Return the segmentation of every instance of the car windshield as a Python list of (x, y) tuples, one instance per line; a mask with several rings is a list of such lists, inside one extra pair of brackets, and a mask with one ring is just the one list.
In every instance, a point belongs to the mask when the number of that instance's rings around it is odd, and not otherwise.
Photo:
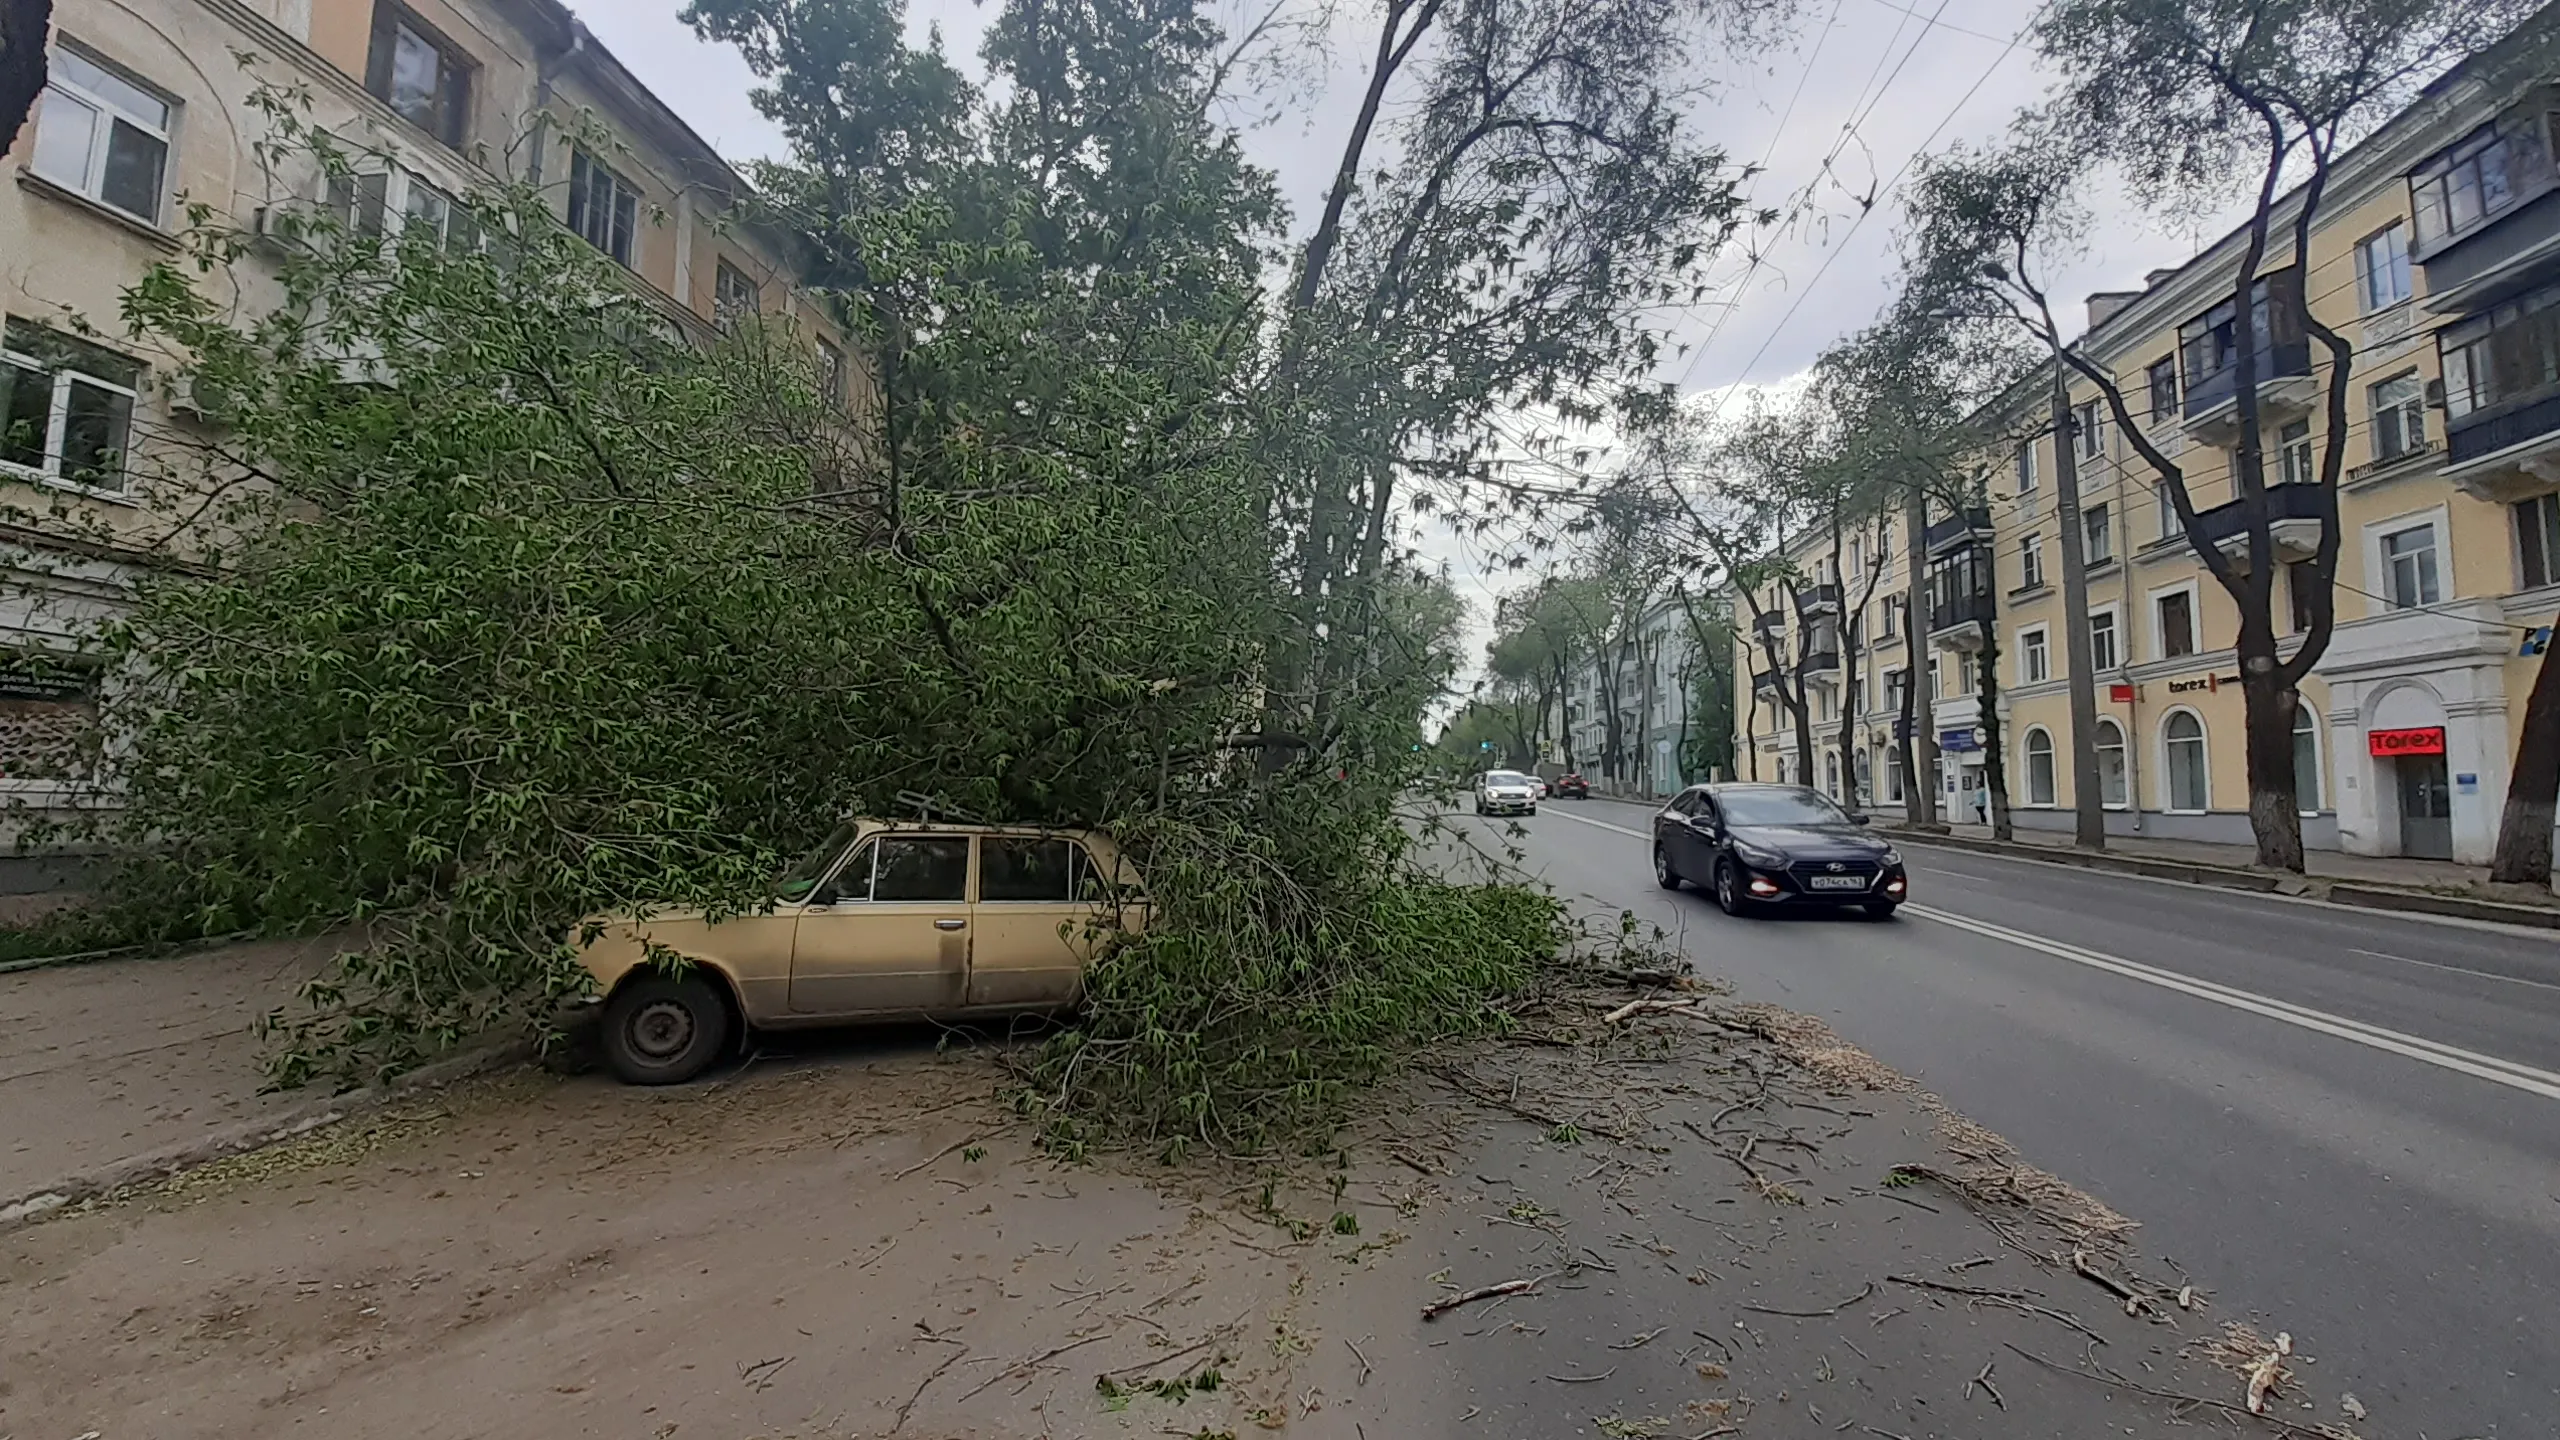
[(806, 899), (826, 870), (856, 838), (859, 822), (847, 821), (830, 834), (828, 838), (785, 871), (776, 883), (775, 892), (778, 899), (788, 902)]
[(1718, 792), (1714, 798), (1730, 825), (1833, 825), (1850, 823), (1846, 814), (1831, 802), (1813, 791), (1775, 789)]
[(1494, 771), (1487, 774), (1486, 783), (1490, 785), (1505, 786), (1525, 785), (1529, 783), (1528, 777), (1517, 772), (1505, 771)]

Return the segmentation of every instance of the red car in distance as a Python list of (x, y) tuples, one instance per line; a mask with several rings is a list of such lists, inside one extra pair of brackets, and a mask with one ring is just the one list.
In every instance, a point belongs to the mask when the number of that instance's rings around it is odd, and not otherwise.
[(1588, 783), (1580, 773), (1566, 773), (1549, 782), (1553, 794), (1558, 798), (1573, 798), (1588, 799), (1590, 794)]

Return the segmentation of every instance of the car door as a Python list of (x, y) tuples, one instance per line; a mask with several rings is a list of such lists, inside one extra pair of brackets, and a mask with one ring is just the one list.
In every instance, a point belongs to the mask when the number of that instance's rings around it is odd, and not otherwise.
[(1720, 819), (1713, 798), (1705, 792), (1692, 792), (1690, 805), (1681, 836), (1678, 863), (1683, 874), (1703, 884), (1712, 883), (1720, 839)]
[(1068, 1007), (1079, 997), (1084, 970), (1098, 939), (1090, 930), (1099, 912), (1087, 897), (1093, 892), (1092, 862), (1082, 846), (1067, 837), (1048, 835), (981, 835), (977, 897), (972, 912), (972, 957), (966, 1002), (972, 1007), (1017, 1006)]
[(884, 833), (864, 845), (802, 911), (794, 940), (789, 999), (795, 1017), (949, 1011), (965, 1003), (971, 954), (969, 887), (972, 841), (968, 835)]

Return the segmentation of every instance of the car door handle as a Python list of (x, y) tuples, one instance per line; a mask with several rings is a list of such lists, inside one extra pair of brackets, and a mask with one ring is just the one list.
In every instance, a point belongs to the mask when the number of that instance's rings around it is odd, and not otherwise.
[(942, 919), (935, 922), (936, 929), (946, 931), (957, 931), (965, 928), (966, 921), (959, 919)]

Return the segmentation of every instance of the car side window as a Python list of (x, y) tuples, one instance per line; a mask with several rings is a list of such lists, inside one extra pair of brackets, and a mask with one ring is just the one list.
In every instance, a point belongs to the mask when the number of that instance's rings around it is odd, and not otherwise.
[(817, 903), (866, 901), (870, 899), (876, 851), (875, 842), (864, 841), (838, 871), (832, 883), (812, 895)]
[(1717, 810), (1711, 798), (1701, 791), (1695, 797), (1693, 815), (1711, 826), (1717, 825), (1719, 821)]
[(1065, 903), (1076, 897), (1076, 872), (1084, 867), (1079, 847), (1064, 838), (1023, 836), (987, 836), (980, 838), (980, 902)]
[(875, 902), (958, 902), (966, 899), (970, 844), (967, 836), (884, 836), (877, 840), (877, 856), (869, 898)]

